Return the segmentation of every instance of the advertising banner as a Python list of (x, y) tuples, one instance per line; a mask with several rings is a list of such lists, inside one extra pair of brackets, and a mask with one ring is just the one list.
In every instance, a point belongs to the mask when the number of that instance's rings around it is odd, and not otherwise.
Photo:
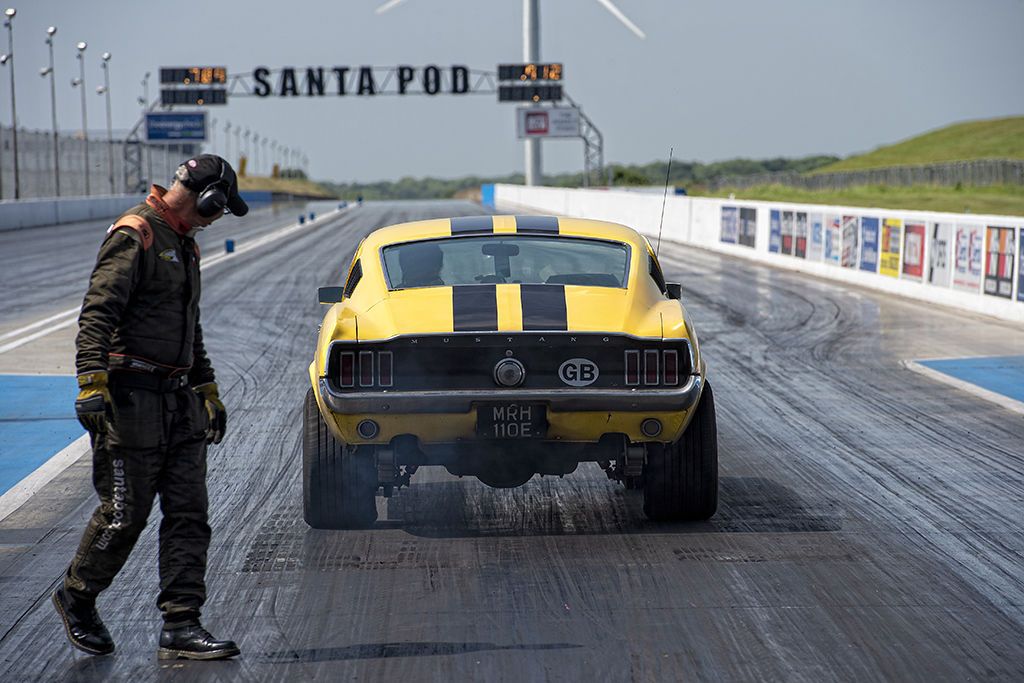
[(736, 244), (739, 230), (739, 213), (737, 207), (722, 206), (721, 211), (721, 242)]
[(932, 224), (929, 247), (928, 272), (928, 280), (929, 284), (946, 287), (950, 286), (953, 256), (952, 249), (953, 224), (936, 222)]
[(822, 214), (812, 214), (809, 216), (810, 228), (810, 238), (807, 259), (814, 261), (821, 261), (823, 257), (824, 246), (823, 223), (824, 218)]
[(924, 223), (909, 223), (905, 225), (902, 274), (905, 279), (923, 280), (924, 266), (925, 235), (926, 229)]
[(206, 140), (206, 111), (197, 112), (150, 112), (146, 114), (145, 122), (146, 138), (147, 142), (160, 142), (175, 143), (184, 141), (201, 142)]
[(769, 252), (779, 253), (781, 246), (781, 229), (780, 212), (774, 209), (770, 211), (770, 227)]
[(983, 262), (983, 231), (981, 226), (957, 224), (955, 242), (955, 254), (953, 278), (953, 287), (965, 291), (978, 292), (980, 288)]
[(825, 221), (824, 262), (838, 265), (842, 254), (842, 218), (837, 215), (827, 215)]
[(879, 219), (872, 217), (862, 217), (860, 222), (861, 224), (861, 243), (860, 270), (872, 272), (878, 272), (879, 227)]
[(1014, 264), (1014, 259), (1016, 255), (1015, 229), (1010, 227), (1003, 227), (989, 226), (986, 230), (985, 255), (985, 269), (984, 292), (991, 295), (1009, 299), (1012, 295)]
[(549, 137), (580, 137), (580, 121), (579, 110), (574, 107), (533, 107), (517, 109), (516, 129), (518, 138)]
[[(1023, 302), (1024, 302), (1024, 266), (1018, 266), (1018, 279), (1017, 300)], [(1019, 252), (1018, 257), (1018, 264), (1024, 263), (1024, 228), (1021, 231), (1020, 239), (1018, 239)]]
[(782, 211), (782, 253), (793, 255), (794, 251), (794, 212), (790, 211)]
[(806, 258), (808, 237), (808, 223), (807, 214), (799, 211), (796, 215), (794, 238), (795, 245), (794, 250), (794, 255), (800, 258)]
[(879, 273), (894, 278), (899, 276), (900, 268), (900, 253), (902, 238), (902, 219), (884, 219), (882, 227), (881, 253), (879, 263)]
[(856, 268), (859, 252), (858, 231), (858, 220), (856, 216), (842, 216), (842, 251), (841, 264), (843, 267)]
[(754, 248), (756, 243), (756, 209), (741, 207), (739, 211), (739, 230), (738, 243), (744, 246)]

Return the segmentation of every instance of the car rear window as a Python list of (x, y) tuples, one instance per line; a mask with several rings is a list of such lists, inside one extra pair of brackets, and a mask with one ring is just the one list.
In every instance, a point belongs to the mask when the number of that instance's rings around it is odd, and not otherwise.
[(500, 283), (583, 285), (622, 288), (626, 286), (629, 263), (629, 247), (625, 243), (580, 238), (503, 235), (492, 235), (412, 242), (388, 246), (382, 250), (385, 271), (390, 290), (436, 286)]

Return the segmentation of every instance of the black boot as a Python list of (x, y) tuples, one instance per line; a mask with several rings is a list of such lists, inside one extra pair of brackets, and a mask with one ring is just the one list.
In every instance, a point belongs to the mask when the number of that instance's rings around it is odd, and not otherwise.
[(114, 652), (115, 646), (113, 639), (100, 618), (93, 602), (72, 599), (61, 584), (52, 594), (52, 600), (56, 609), (64, 624), (67, 636), (73, 646), (89, 654), (96, 655), (106, 655)]
[(158, 659), (165, 660), (182, 658), (196, 660), (209, 660), (229, 658), (240, 654), (239, 647), (231, 640), (217, 640), (201, 626), (195, 625), (161, 630), (160, 645), (158, 652)]

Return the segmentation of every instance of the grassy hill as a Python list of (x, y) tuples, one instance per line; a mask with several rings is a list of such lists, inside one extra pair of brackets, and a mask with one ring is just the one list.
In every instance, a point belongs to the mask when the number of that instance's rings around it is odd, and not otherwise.
[(242, 191), (269, 191), (277, 193), (285, 193), (305, 197), (332, 199), (338, 196), (322, 184), (303, 178), (278, 178), (250, 176), (238, 177), (239, 187)]
[(1024, 159), (1024, 117), (1007, 118), (964, 122), (952, 125), (890, 145), (881, 147), (869, 153), (854, 156), (811, 170), (812, 174), (957, 161), (983, 159)]
[(839, 190), (826, 190), (814, 191), (778, 185), (767, 185), (758, 187), (739, 189), (723, 188), (707, 196), (726, 197), (733, 196), (738, 199), (838, 205), (877, 208), (905, 209), (1016, 216), (1024, 216), (1024, 188), (1017, 186), (966, 186), (962, 187), (926, 186), (856, 186)]

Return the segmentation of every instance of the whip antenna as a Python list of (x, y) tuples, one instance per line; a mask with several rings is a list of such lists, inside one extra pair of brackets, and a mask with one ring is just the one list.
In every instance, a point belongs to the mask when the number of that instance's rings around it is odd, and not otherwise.
[(656, 256), (658, 256), (660, 251), (660, 244), (666, 203), (667, 201), (667, 193), (672, 163), (673, 151), (674, 148), (670, 147), (670, 151), (666, 176), (663, 198), (663, 203), (659, 225), (658, 239), (656, 249)]

